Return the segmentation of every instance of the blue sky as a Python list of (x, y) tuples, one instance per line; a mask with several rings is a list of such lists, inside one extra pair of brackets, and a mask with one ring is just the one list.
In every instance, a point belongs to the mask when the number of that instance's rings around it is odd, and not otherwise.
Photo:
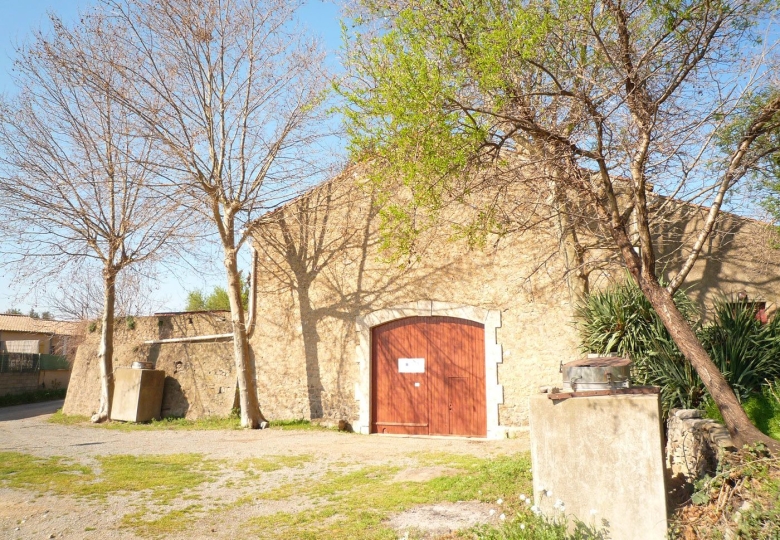
[[(34, 30), (47, 25), (47, 12), (53, 11), (67, 20), (74, 20), (80, 10), (96, 3), (92, 0), (0, 0), (0, 92), (7, 93), (14, 91), (10, 73), (12, 69), (15, 45), (26, 41)], [(206, 269), (197, 273), (180, 266), (161, 272), (165, 277), (158, 282), (154, 295), (160, 310), (178, 310), (183, 308), (187, 291), (195, 289), (210, 289), (214, 286), (225, 284), (221, 272), (221, 260), (216, 256), (214, 267), (210, 272)], [(309, 0), (300, 12), (301, 21), (309, 31), (320, 36), (331, 55), (330, 62), (335, 65), (338, 61), (337, 56), (340, 45), (340, 7), (333, 1)], [(0, 313), (12, 307), (26, 312), (33, 308), (40, 312), (50, 309), (42, 298), (41, 289), (29, 283), (19, 286), (12, 284), (8, 273), (0, 267)]]

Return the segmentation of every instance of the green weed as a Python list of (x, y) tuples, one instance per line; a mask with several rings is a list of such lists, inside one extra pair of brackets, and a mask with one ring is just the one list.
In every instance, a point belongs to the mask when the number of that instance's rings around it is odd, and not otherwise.
[(88, 498), (103, 498), (112, 494), (126, 492), (146, 492), (157, 504), (165, 504), (188, 490), (215, 479), (219, 464), (205, 460), (198, 454), (183, 454), (156, 456), (146, 456), (114, 455), (97, 457), (101, 474), (96, 474), (92, 468), (60, 457), (42, 458), (14, 452), (0, 454), (0, 486), (27, 489), (41, 493), (50, 492)]
[(89, 467), (71, 462), (61, 457), (42, 458), (15, 452), (1, 452), (0, 457), (0, 486), (21, 489), (27, 489), (41, 493), (50, 492), (61, 494), (69, 493), (75, 485), (89, 484), (95, 481), (95, 476)]
[(271, 472), (285, 468), (298, 468), (312, 461), (314, 457), (310, 454), (303, 454), (301, 455), (278, 455), (247, 459), (238, 463), (237, 468), (245, 472), (246, 474), (253, 475), (258, 472)]
[(308, 420), (302, 419), (293, 419), (291, 420), (274, 420), (269, 422), (269, 428), (273, 429), (288, 430), (302, 430), (306, 431), (313, 430), (331, 430), (321, 425), (312, 423)]
[(97, 424), (91, 423), (89, 417), (85, 416), (63, 414), (61, 409), (49, 418), (48, 422), (63, 425), (82, 425), (127, 432), (136, 431), (177, 430), (231, 430), (240, 429), (240, 419), (233, 415), (226, 417), (210, 417), (197, 420), (189, 420), (182, 418), (164, 418), (160, 420), (153, 420), (147, 423), (137, 423), (113, 421)]
[(134, 532), (140, 536), (149, 537), (155, 537), (167, 534), (182, 532), (186, 530), (190, 524), (194, 516), (202, 511), (201, 505), (190, 505), (185, 508), (171, 511), (154, 518), (148, 519), (151, 513), (149, 509), (145, 506), (141, 507), (138, 511), (125, 515), (122, 519), (120, 527), (124, 528), (131, 528)]
[(462, 474), (437, 477), (426, 482), (393, 482), (400, 467), (375, 466), (347, 472), (330, 472), (318, 481), (311, 481), (306, 484), (289, 483), (257, 496), (262, 499), (283, 500), (294, 497), (303, 497), (317, 501), (317, 510), (294, 513), (285, 512), (250, 520), (249, 527), (261, 538), (295, 539), (299, 538), (334, 539), (349, 538), (378, 540), (396, 538), (396, 534), (383, 523), (391, 514), (407, 510), (417, 505), (470, 500), (493, 501), (501, 497), (509, 502), (514, 494), (531, 490), (530, 459), (527, 454), (489, 459), (481, 459), (470, 456), (430, 454), (421, 456), (421, 464), (433, 463), (462, 471)]
[(610, 537), (605, 523), (601, 526), (589, 525), (579, 521), (575, 521), (573, 529), (569, 529), (565, 520), (561, 519), (555, 520), (546, 518), (526, 510), (521, 510), (514, 517), (498, 527), (486, 526), (478, 527), (473, 530), (473, 538), (480, 540), (604, 540)]
[[(766, 383), (760, 393), (753, 394), (743, 401), (743, 408), (753, 424), (764, 433), (775, 439), (780, 441), (780, 382), (776, 381), (772, 384)], [(723, 418), (713, 401), (709, 400), (704, 406), (705, 415), (723, 424)]]
[[(77, 415), (64, 415), (60, 409), (51, 416), (48, 421), (55, 424), (66, 425), (75, 425), (82, 424), (86, 426), (91, 426), (121, 431), (186, 430), (232, 430), (241, 429), (239, 416), (237, 410), (226, 417), (211, 417), (195, 420), (189, 420), (182, 418), (165, 418), (143, 423), (113, 421), (97, 424), (90, 423), (90, 417)], [(332, 430), (304, 419), (294, 419), (292, 420), (276, 420), (269, 422), (269, 428), (284, 430), (322, 431)]]

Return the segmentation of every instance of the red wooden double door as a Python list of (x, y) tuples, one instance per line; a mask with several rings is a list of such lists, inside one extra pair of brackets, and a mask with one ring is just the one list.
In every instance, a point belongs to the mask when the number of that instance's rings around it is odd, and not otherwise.
[(412, 317), (396, 320), (372, 329), (372, 432), (379, 433), (437, 435), (486, 436), (484, 325), (452, 317)]

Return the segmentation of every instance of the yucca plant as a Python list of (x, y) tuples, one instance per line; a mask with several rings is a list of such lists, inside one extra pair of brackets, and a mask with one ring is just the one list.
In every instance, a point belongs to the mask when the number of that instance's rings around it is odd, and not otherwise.
[[(626, 274), (625, 279), (603, 290), (591, 294), (576, 309), (576, 323), (581, 341), (581, 350), (585, 353), (614, 354), (631, 358), (633, 362), (632, 371), (632, 384), (660, 386), (664, 411), (677, 407), (694, 407), (700, 402), (705, 392), (703, 384), (677, 347), (650, 304), (630, 275)], [(692, 327), (699, 323), (699, 315), (696, 304), (681, 290), (673, 297), (677, 307)]]
[[(659, 386), (664, 411), (674, 408), (692, 408), (700, 406), (707, 396), (705, 387), (693, 368), (685, 359), (656, 314), (631, 277), (627, 275), (624, 281), (592, 294), (577, 308), (577, 325), (583, 351), (626, 356), (633, 360), (632, 383)], [(741, 400), (760, 390), (765, 381), (780, 378), (780, 318), (774, 317), (766, 324), (762, 324), (756, 319), (754, 305), (746, 302), (735, 302), (724, 297), (715, 303), (713, 322), (696, 330), (697, 334), (716, 365), (721, 371)], [(673, 299), (691, 326), (699, 326), (699, 314), (695, 304), (684, 292), (678, 292)]]
[[(652, 307), (630, 275), (626, 273), (625, 279), (603, 290), (591, 294), (575, 308), (576, 324), (580, 335), (582, 351), (604, 354), (617, 354), (631, 357), (636, 362), (653, 350), (657, 342), (674, 343)], [(678, 291), (674, 297), (675, 304), (691, 326), (698, 324), (699, 314), (696, 305), (684, 292)]]
[(754, 305), (747, 302), (734, 302), (723, 297), (714, 304), (714, 322), (700, 330), (699, 336), (705, 348), (716, 365), (724, 375), (740, 399), (744, 399), (753, 393), (759, 391), (766, 380), (773, 380), (780, 377), (780, 318), (772, 317), (767, 324), (762, 324), (756, 317)]

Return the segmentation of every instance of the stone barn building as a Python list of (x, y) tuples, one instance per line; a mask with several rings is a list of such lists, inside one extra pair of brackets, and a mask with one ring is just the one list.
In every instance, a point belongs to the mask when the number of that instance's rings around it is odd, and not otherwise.
[[(580, 357), (574, 320), (575, 297), (571, 281), (575, 269), (555, 221), (541, 216), (539, 227), (488, 238), (484, 247), (470, 247), (466, 241), (453, 238), (453, 226), (468, 209), (460, 207), (444, 212), (440, 226), (425, 230), (410, 257), (388, 260), (387, 233), (381, 234), (378, 196), (355, 168), (276, 211), (254, 230), (255, 247), (259, 254), (258, 319), (252, 343), (256, 358), (261, 408), (270, 418), (346, 419), (361, 433), (456, 435), (497, 438), (528, 428), (528, 397), (542, 385), (560, 382), (559, 365)], [(755, 301), (776, 303), (780, 289), (779, 254), (769, 247), (770, 228), (759, 222), (723, 213), (718, 228), (684, 286), (703, 309), (719, 296), (743, 292)], [(676, 203), (658, 234), (661, 256), (659, 267), (670, 273), (682, 263), (681, 241), (691, 236), (703, 218), (703, 208)], [(591, 290), (625, 275), (614, 261), (614, 253), (605, 248), (592, 248), (584, 275)]]
[[(614, 252), (593, 241), (585, 259), (573, 260), (558, 222), (542, 214), (535, 228), (488, 237), (484, 246), (473, 246), (453, 234), (468, 208), (447, 209), (436, 226), (426, 228), (410, 252), (401, 258), (389, 257), (387, 230), (381, 229), (380, 196), (356, 166), (268, 215), (252, 230), (257, 261), (256, 326), (249, 342), (256, 361), (260, 408), (268, 419), (311, 419), (333, 424), (344, 419), (358, 432), (500, 438), (529, 427), (529, 397), (542, 385), (560, 381), (559, 365), (580, 357), (574, 319), (576, 300), (574, 274), (592, 290), (623, 276), (625, 271), (614, 261)], [(167, 374), (162, 414), (192, 418), (227, 414), (235, 404), (235, 373), (230, 342), (165, 341), (230, 332), (226, 314), (166, 314), (138, 319), (133, 330), (117, 322), (115, 367), (129, 367), (133, 360), (151, 360)], [(776, 303), (780, 290), (779, 254), (770, 247), (771, 228), (761, 223), (725, 213), (684, 287), (703, 309), (719, 296), (743, 292), (756, 302)], [(671, 274), (682, 262), (682, 242), (700, 225), (704, 209), (677, 203), (657, 234), (661, 255), (658, 267)], [(72, 378), (80, 383), (70, 391), (64, 408), (67, 414), (92, 414), (98, 403), (97, 331), (80, 348)]]

